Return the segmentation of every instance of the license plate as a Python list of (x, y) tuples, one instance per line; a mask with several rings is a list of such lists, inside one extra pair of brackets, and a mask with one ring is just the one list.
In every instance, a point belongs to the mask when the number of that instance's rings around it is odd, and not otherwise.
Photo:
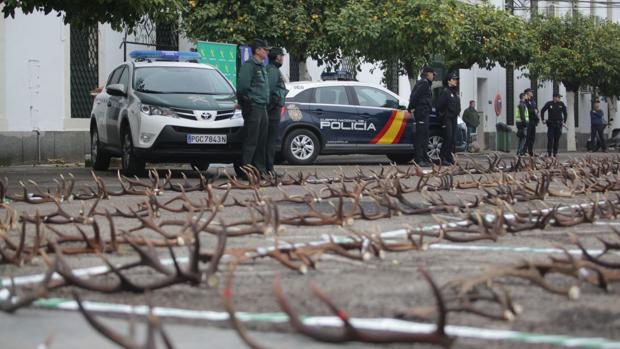
[(187, 134), (187, 143), (190, 144), (227, 144), (227, 135), (214, 135), (202, 134), (198, 135), (194, 134)]

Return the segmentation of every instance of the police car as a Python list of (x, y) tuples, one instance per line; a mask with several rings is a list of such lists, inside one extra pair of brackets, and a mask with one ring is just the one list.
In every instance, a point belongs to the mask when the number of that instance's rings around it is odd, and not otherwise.
[[(322, 82), (297, 82), (289, 84), (286, 105), (282, 109), (280, 128), (281, 156), (290, 164), (312, 164), (319, 154), (385, 154), (391, 161), (401, 164), (407, 163), (413, 159), (414, 121), (405, 109), (408, 102), (392, 92), (378, 85), (351, 81), (326, 81)], [(428, 153), (431, 160), (438, 160), (442, 141), (441, 125), (434, 112), (429, 119), (430, 131)], [(467, 132), (464, 122), (459, 118), (456, 145), (457, 151), (464, 151), (466, 147)]]
[(134, 51), (129, 55), (136, 61), (120, 64), (109, 76), (104, 90), (95, 97), (91, 115), (90, 131), (91, 139), (91, 159), (94, 170), (108, 169), (111, 156), (121, 156), (122, 171), (126, 176), (144, 172), (145, 162), (186, 162), (205, 170), (209, 162), (232, 162), (238, 158), (241, 152), (243, 118), (239, 109), (235, 109), (237, 102), (234, 87), (218, 70), (209, 65), (197, 63), (201, 56), (195, 52), (163, 51)]

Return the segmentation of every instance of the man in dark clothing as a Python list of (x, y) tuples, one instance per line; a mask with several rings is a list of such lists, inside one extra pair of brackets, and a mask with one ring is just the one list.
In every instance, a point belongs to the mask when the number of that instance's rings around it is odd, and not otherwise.
[(528, 154), (533, 157), (533, 151), (535, 142), (536, 134), (536, 128), (539, 122), (538, 111), (537, 104), (535, 100), (533, 90), (528, 88), (523, 91), (526, 95), (526, 105), (528, 109), (529, 119), (527, 130), (526, 146)]
[(458, 87), (458, 75), (455, 73), (451, 73), (447, 79), (447, 85), (441, 93), (437, 102), (437, 112), (442, 124), (443, 131), (443, 141), (440, 153), (441, 162), (446, 165), (450, 165), (454, 164), (454, 160), (453, 155), (456, 151), (455, 146), (455, 133), (457, 125), (457, 119), (460, 114), (461, 108)]
[(518, 140), (519, 138), (517, 149), (517, 155), (521, 156), (525, 155), (526, 151), (526, 145), (528, 129), (529, 119), (529, 114), (528, 109), (526, 103), (526, 94), (522, 92), (519, 96), (520, 102), (515, 108), (515, 122), (518, 130), (517, 133)]
[(427, 152), (429, 139), (429, 116), (432, 110), (432, 91), (431, 86), (435, 75), (434, 70), (430, 67), (424, 67), (421, 72), (421, 79), (417, 81), (411, 92), (409, 104), (407, 110), (413, 115), (416, 127), (414, 140), (415, 162), (420, 166), (427, 167), (431, 165)]
[(279, 68), (283, 65), (284, 52), (282, 48), (276, 47), (269, 50), (269, 64), (267, 67), (267, 72), (270, 95), (269, 102), (267, 109), (268, 115), (268, 126), (266, 146), (266, 171), (275, 176), (274, 163), (280, 120), (281, 109), (285, 104), (285, 100), (287, 92), (284, 80)]
[(266, 69), (263, 62), (267, 55), (269, 50), (265, 41), (260, 39), (256, 39), (251, 43), (253, 57), (243, 64), (238, 74), (237, 93), (238, 100), (241, 107), (244, 121), (244, 128), (245, 136), (242, 148), (241, 166), (252, 165), (262, 173), (266, 172), (266, 145), (268, 120), (267, 115), (267, 105), (269, 101), (269, 88)]
[[(562, 132), (562, 127), (565, 126), (567, 119), (567, 109), (565, 104), (560, 99), (562, 96), (558, 93), (553, 93), (553, 100), (546, 103), (541, 110), (541, 119), (544, 125), (546, 123), (548, 129), (547, 132), (548, 139), (547, 148), (547, 155), (550, 156), (556, 157), (558, 152), (559, 142)], [(546, 122), (544, 117), (546, 111), (549, 111), (549, 116)]]
[(469, 107), (464, 111), (463, 116), (463, 120), (467, 127), (468, 131), (468, 143), (470, 140), (471, 134), (476, 133), (476, 130), (480, 123), (480, 117), (477, 110), (475, 108), (475, 101), (471, 100), (469, 103)]
[(606, 141), (604, 135), (604, 130), (606, 122), (604, 119), (604, 114), (600, 107), (600, 100), (596, 99), (593, 104), (593, 108), (590, 113), (591, 119), (591, 150), (594, 152), (598, 151), (599, 148), (602, 148), (603, 152), (607, 151)]

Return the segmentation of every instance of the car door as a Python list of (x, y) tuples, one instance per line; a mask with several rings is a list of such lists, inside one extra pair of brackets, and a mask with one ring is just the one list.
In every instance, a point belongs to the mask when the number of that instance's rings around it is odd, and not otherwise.
[(359, 141), (360, 134), (364, 132), (363, 127), (360, 123), (360, 119), (357, 113), (355, 105), (352, 104), (346, 90), (345, 86), (338, 85), (328, 86), (317, 87), (314, 96), (314, 103), (310, 103), (308, 111), (318, 119), (321, 132), (325, 140), (326, 148), (337, 148), (350, 151), (355, 149), (355, 146)]
[(374, 87), (368, 86), (353, 86), (358, 103), (357, 109), (361, 119), (365, 120), (368, 130), (365, 134), (364, 143), (358, 148), (365, 149), (370, 152), (378, 152), (409, 149), (412, 149), (412, 127), (413, 123), (407, 111), (399, 108), (399, 102), (398, 98), (386, 92)]
[(108, 134), (109, 124), (108, 120), (109, 118), (109, 110), (110, 96), (106, 90), (108, 86), (117, 83), (121, 72), (123, 67), (119, 67), (114, 70), (110, 75), (106, 84), (102, 91), (98, 96), (96, 101), (98, 110), (97, 116), (96, 114), (99, 133), (99, 140), (107, 145), (110, 145), (111, 138)]
[[(108, 142), (112, 147), (120, 149), (121, 144), (120, 137), (120, 111), (126, 104), (127, 96), (117, 96), (109, 95), (107, 103), (106, 121), (107, 129)], [(118, 78), (114, 83), (124, 85), (126, 92), (129, 84), (129, 72), (128, 67), (124, 66), (120, 68), (119, 67)]]

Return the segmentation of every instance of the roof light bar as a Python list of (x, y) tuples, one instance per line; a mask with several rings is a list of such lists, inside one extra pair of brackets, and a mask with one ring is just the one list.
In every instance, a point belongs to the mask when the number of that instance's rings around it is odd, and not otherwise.
[(171, 61), (200, 61), (201, 56), (198, 52), (182, 51), (172, 51), (150, 50), (135, 50), (130, 53), (129, 56), (137, 61), (146, 60)]

